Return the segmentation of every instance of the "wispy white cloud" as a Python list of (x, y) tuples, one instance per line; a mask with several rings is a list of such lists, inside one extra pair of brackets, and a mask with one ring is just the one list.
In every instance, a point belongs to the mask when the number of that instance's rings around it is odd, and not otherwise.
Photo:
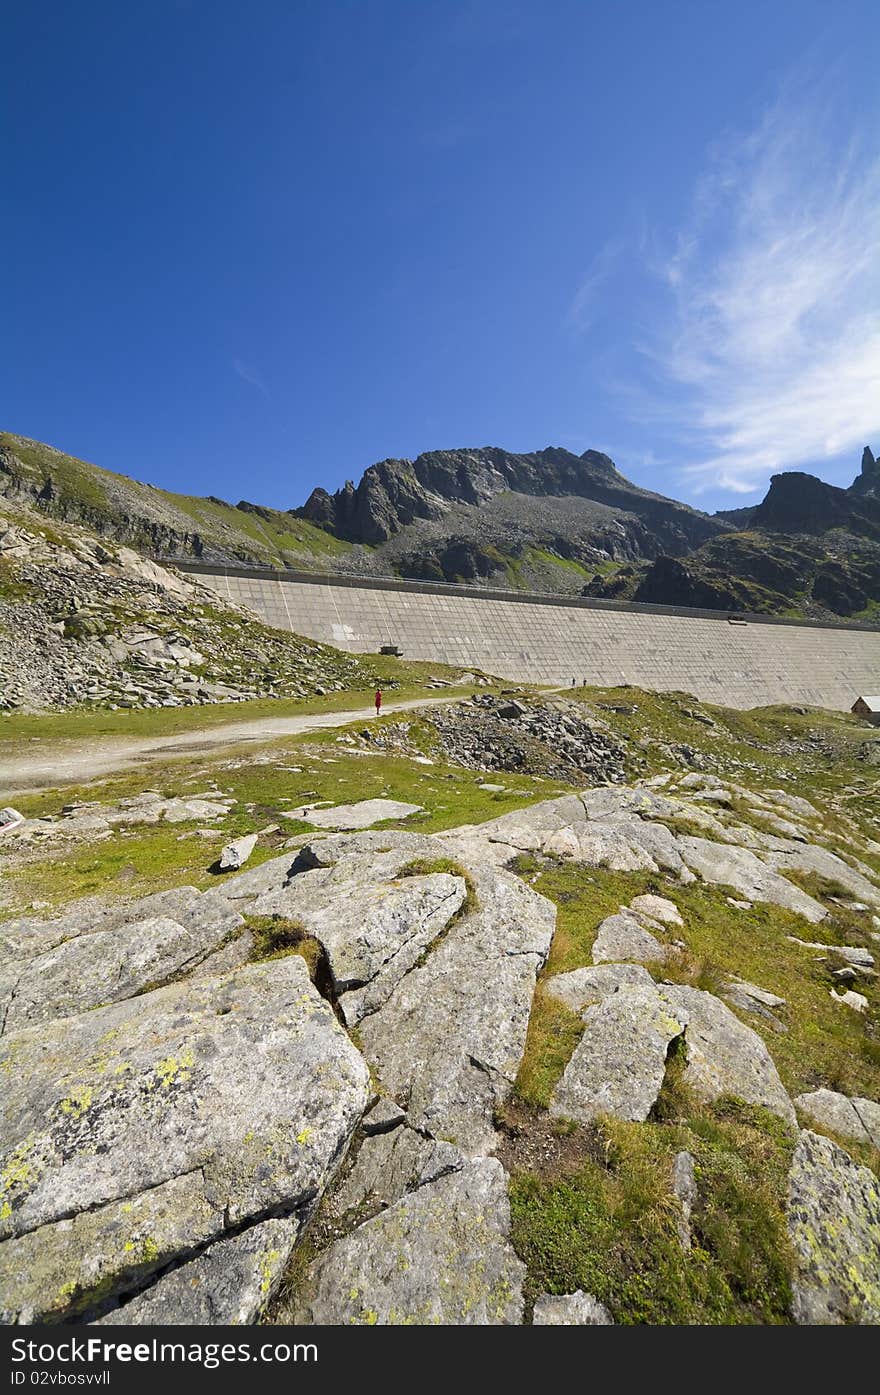
[(596, 254), (577, 287), (567, 308), (565, 321), (568, 328), (578, 334), (583, 333), (591, 327), (596, 315), (601, 293), (612, 274), (624, 250), (624, 244), (621, 239), (613, 238), (605, 242)]
[(814, 91), (804, 94), (803, 85), (789, 88), (753, 131), (719, 145), (696, 191), (691, 214), (674, 251), (659, 269), (673, 299), (673, 315), (649, 351), (661, 378), (676, 386), (676, 407), (693, 430), (694, 462), (686, 471), (696, 492), (713, 486), (747, 494), (763, 486), (770, 473), (854, 452), (880, 434), (880, 159), (840, 129), (839, 115)]
[(270, 394), (259, 372), (254, 366), (236, 358), (232, 363), (233, 370), (240, 379), (255, 389), (268, 399)]

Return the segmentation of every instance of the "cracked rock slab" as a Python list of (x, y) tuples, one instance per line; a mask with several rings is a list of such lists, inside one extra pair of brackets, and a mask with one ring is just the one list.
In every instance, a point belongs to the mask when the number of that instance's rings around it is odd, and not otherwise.
[(805, 941), (795, 936), (787, 936), (788, 940), (802, 947), (825, 952), (833, 958), (850, 965), (865, 968), (873, 968), (875, 961), (874, 956), (868, 950), (861, 946), (827, 944), (822, 942), (815, 942)]
[(544, 991), (550, 996), (565, 1004), (570, 1010), (578, 1012), (588, 1005), (597, 1003), (622, 988), (639, 986), (647, 988), (653, 987), (654, 982), (645, 968), (638, 964), (603, 964), (577, 969), (550, 977), (544, 981)]
[(728, 989), (736, 992), (736, 994), (766, 1008), (779, 1008), (787, 1006), (785, 999), (769, 991), (742, 979), (732, 979)]
[[(758, 832), (747, 825), (723, 823), (692, 800), (670, 798), (647, 787), (606, 786), (550, 801), (445, 835), (448, 841), (473, 858), (483, 857), (502, 865), (520, 851), (565, 857), (587, 865), (621, 871), (664, 871), (676, 874), (684, 884), (699, 876), (708, 883), (731, 886), (740, 898), (780, 905), (818, 924), (827, 914), (825, 907), (782, 875), (786, 870), (817, 871), (840, 881), (867, 904), (880, 905), (880, 889), (825, 849), (804, 845), (800, 830), (795, 839)], [(701, 827), (709, 837), (692, 837), (666, 825), (684, 819)]]
[[(151, 809), (147, 822), (162, 821), (173, 824), (187, 821), (220, 819), (227, 816), (231, 810), (224, 804), (202, 799), (191, 799), (171, 798), (160, 802)], [(139, 815), (134, 821), (143, 821)]]
[(880, 1324), (880, 1191), (875, 1173), (858, 1165), (832, 1141), (805, 1129), (800, 1135), (789, 1175), (786, 1225), (799, 1262), (793, 1285), (792, 1315), (798, 1324)]
[(222, 1212), (205, 1196), (201, 1174), (196, 1171), (172, 1179), (124, 1201), (115, 1201), (94, 1210), (85, 1210), (0, 1243), (0, 1322), (7, 1324), (63, 1321), (118, 1290), (138, 1286), (169, 1261), (209, 1241), (223, 1225)]
[(364, 854), (326, 869), (320, 868), (295, 875), (281, 891), (264, 894), (255, 903), (255, 914), (280, 914), (298, 924), (306, 933), (318, 939), (324, 948), (345, 1019), (350, 1027), (383, 1004), (401, 978), (414, 966), (423, 951), (447, 928), (467, 899), (465, 879), (443, 872), (384, 881), (383, 874), (398, 872), (402, 858), (394, 855), (392, 870), (382, 866), (389, 856)]
[(840, 1135), (880, 1148), (880, 1104), (865, 1098), (847, 1096), (841, 1093), (822, 1088), (796, 1097), (795, 1105), (815, 1123)]
[(367, 1135), (386, 1133), (398, 1127), (405, 1120), (405, 1113), (396, 1102), (386, 1097), (381, 1097), (369, 1111), (362, 1123), (363, 1132)]
[(435, 857), (448, 852), (437, 835), (420, 834), (400, 829), (349, 833), (333, 833), (311, 837), (302, 844), (291, 867), (291, 876), (316, 868), (338, 866), (349, 860), (355, 861), (365, 855), (384, 860), (379, 864), (387, 874), (392, 875), (390, 868), (399, 868), (407, 861), (419, 857)]
[(216, 1242), (201, 1255), (164, 1275), (152, 1286), (98, 1320), (96, 1325), (250, 1325), (257, 1321), (276, 1292), (283, 1277), (299, 1232), (299, 1224), (296, 1218), (269, 1220), (254, 1226), (239, 1235)]
[[(102, 1299), (131, 1288), (124, 1243), (139, 1244), (139, 1233), (125, 1236), (125, 1207), (186, 1175), (186, 1207), (206, 1218), (203, 1229), (189, 1223), (157, 1247), (164, 1261), (191, 1253), (195, 1233), (201, 1245), (277, 1211), (308, 1213), (337, 1165), (369, 1098), (369, 1079), (365, 1063), (309, 980), (305, 963), (296, 955), (212, 979), (189, 980), (110, 1007), (7, 1034), (0, 1042), (0, 1066), (5, 1084), (0, 1103), (0, 1308), (19, 1312), (23, 1301), (14, 1270), (19, 1245), (34, 1245), (54, 1286), (45, 1296), (58, 1316), (88, 1307), (98, 1287)], [(110, 1252), (119, 1237), (124, 1249), (92, 1283), (81, 1254)], [(74, 1236), (95, 1225), (99, 1228), (84, 1248)]]
[(193, 886), (181, 886), (123, 903), (106, 905), (92, 896), (72, 905), (63, 915), (44, 921), (32, 917), (4, 922), (0, 935), (0, 1033), (56, 1017), (64, 1017), (123, 999), (184, 974), (226, 971), (247, 957), (248, 945), (243, 921), (233, 905), (213, 891), (200, 892)]
[(248, 869), (223, 881), (210, 891), (204, 897), (222, 901), (235, 907), (243, 906), (249, 909), (252, 902), (261, 894), (281, 888), (290, 877), (296, 856), (295, 852), (287, 852)]
[(220, 947), (229, 935), (245, 925), (241, 916), (225, 914), (212, 919), (197, 928), (186, 927), (170, 917), (158, 916), (109, 930), (98, 930), (70, 939), (26, 963), (17, 978), (2, 1030), (9, 1032), (39, 1022), (62, 1017), (130, 998), (147, 988), (193, 970), (208, 954)]
[(623, 987), (584, 1013), (585, 1030), (553, 1094), (549, 1112), (584, 1123), (603, 1115), (639, 1122), (646, 1120), (663, 1084), (669, 1044), (683, 1033), (689, 1019), (686, 1011), (678, 1011), (655, 986)]
[(450, 1143), (428, 1137), (405, 1124), (390, 1132), (364, 1137), (353, 1164), (341, 1184), (334, 1192), (331, 1204), (332, 1211), (338, 1217), (367, 1208), (384, 1208), (395, 1203), (408, 1193), (448, 1173), (459, 1170), (469, 1159)]
[[(744, 982), (732, 981), (721, 993), (727, 1003), (741, 1011), (757, 1016), (768, 1022), (775, 1032), (784, 1033), (788, 1031), (788, 1027), (767, 1005), (765, 1000), (774, 998), (775, 996)], [(779, 1000), (780, 1004), (784, 1006), (784, 1000)]]
[(812, 923), (818, 923), (826, 917), (827, 911), (821, 904), (760, 859), (746, 847), (721, 845), (701, 838), (681, 836), (678, 840), (682, 855), (689, 868), (707, 883), (732, 887), (738, 895), (750, 900), (767, 902), (798, 913)]
[(662, 993), (674, 1011), (682, 1012), (687, 1018), (685, 1041), (687, 1059), (684, 1080), (699, 1096), (710, 1101), (729, 1094), (753, 1104), (767, 1108), (796, 1128), (796, 1115), (766, 1045), (758, 1034), (741, 1022), (722, 1001), (708, 992), (683, 985), (662, 984)]
[(841, 858), (824, 847), (813, 843), (806, 845), (789, 845), (784, 852), (769, 855), (768, 860), (780, 871), (793, 870), (809, 874), (815, 874), (836, 882), (845, 888), (854, 899), (880, 910), (880, 888), (864, 874), (856, 870)]
[(467, 1163), (461, 1170), (419, 1188), (330, 1247), (312, 1264), (295, 1320), (318, 1325), (380, 1324), (500, 1325), (521, 1323), (523, 1314), (522, 1283), (526, 1270), (509, 1243), (510, 1215), (505, 1171), (497, 1160), (486, 1158)]
[(556, 908), (510, 873), (486, 871), (475, 875), (478, 910), (456, 921), (427, 959), (403, 978), (388, 1001), (359, 1024), (364, 1053), (376, 1070), (384, 1088), (405, 1109), (412, 1125), (452, 1141), (469, 1153), (488, 1152), (494, 1142), (493, 1111), (510, 1094), (523, 1053), (537, 972), (546, 960), (555, 926)]
[(644, 1122), (657, 1098), (663, 1082), (669, 1045), (677, 1036), (683, 1036), (686, 1054), (685, 1083), (704, 1099), (711, 1101), (728, 1094), (766, 1108), (796, 1127), (794, 1109), (763, 1040), (711, 994), (678, 984), (622, 986), (584, 1013), (585, 1030), (555, 1090), (550, 1112), (584, 1122), (603, 1115)]
[(27, 917), (4, 921), (0, 927), (0, 952), (8, 959), (28, 959), (57, 947), (64, 942), (93, 932), (115, 930), (131, 923), (165, 915), (184, 924), (183, 918), (201, 898), (197, 887), (183, 886), (127, 902), (106, 905), (90, 897), (72, 904), (63, 915), (47, 919)]
[(317, 827), (346, 830), (364, 829), (382, 821), (407, 817), (424, 811), (422, 806), (388, 799), (376, 798), (347, 805), (340, 805), (330, 808), (310, 808), (299, 815), (294, 810), (294, 816), (300, 816), (309, 823)]
[(664, 824), (635, 817), (590, 822), (577, 830), (578, 848), (575, 860), (589, 866), (617, 871), (668, 871), (680, 876), (688, 871), (676, 837)]
[(635, 897), (630, 903), (630, 910), (635, 913), (647, 916), (652, 920), (661, 922), (662, 924), (680, 927), (684, 926), (684, 921), (676, 905), (669, 899), (653, 894), (643, 894)]
[(868, 999), (862, 994), (851, 990), (847, 990), (839, 995), (833, 988), (829, 993), (834, 1001), (842, 1005), (846, 1006), (851, 1010), (863, 1014), (868, 1010)]
[(732, 979), (722, 991), (722, 995), (727, 1003), (740, 1010), (762, 1018), (770, 1024), (774, 1031), (781, 1033), (787, 1032), (788, 1028), (772, 1009), (786, 1007), (786, 1000), (771, 992), (744, 980)]
[(466, 856), (504, 865), (519, 852), (532, 852), (569, 859), (588, 866), (619, 871), (669, 871), (686, 880), (690, 878), (674, 833), (663, 824), (641, 816), (654, 807), (648, 792), (605, 788), (585, 792), (583, 796), (568, 796), (504, 815), (487, 823), (444, 834), (444, 839)]

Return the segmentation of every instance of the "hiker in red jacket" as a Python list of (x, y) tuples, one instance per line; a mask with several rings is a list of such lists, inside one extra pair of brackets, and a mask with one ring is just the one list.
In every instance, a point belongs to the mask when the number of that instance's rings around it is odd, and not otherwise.
[(377, 719), (379, 715), (382, 702), (382, 694), (381, 690), (377, 688), (374, 699)]

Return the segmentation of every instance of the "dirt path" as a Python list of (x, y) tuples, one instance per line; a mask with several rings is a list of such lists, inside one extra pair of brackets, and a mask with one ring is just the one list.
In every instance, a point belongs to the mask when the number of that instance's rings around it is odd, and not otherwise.
[[(37, 792), (70, 783), (83, 784), (142, 762), (207, 753), (241, 743), (258, 742), (344, 726), (356, 721), (375, 721), (372, 711), (362, 706), (354, 710), (297, 716), (271, 717), (241, 721), (172, 735), (133, 738), (69, 739), (52, 746), (41, 744), (39, 752), (0, 763), (0, 798), (5, 799), (17, 792)], [(383, 703), (383, 714), (439, 705), (451, 701), (448, 696)]]

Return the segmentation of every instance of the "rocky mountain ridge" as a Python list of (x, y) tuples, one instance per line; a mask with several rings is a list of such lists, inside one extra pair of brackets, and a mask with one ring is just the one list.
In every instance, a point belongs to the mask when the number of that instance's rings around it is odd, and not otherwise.
[(389, 459), (367, 468), (357, 488), (351, 481), (333, 495), (317, 488), (296, 514), (352, 542), (382, 543), (418, 519), (441, 520), (450, 504), (462, 504), (485, 510), (499, 494), (516, 493), (534, 500), (546, 498), (585, 499), (643, 520), (672, 550), (687, 549), (718, 530), (708, 517), (687, 506), (635, 486), (620, 473), (609, 456), (591, 449), (578, 456), (555, 446), (529, 454), (515, 454), (493, 447), (480, 449), (425, 452), (414, 460)]
[(610, 575), (597, 574), (585, 587), (583, 594), (663, 604), (811, 616), (859, 617), (873, 622), (880, 611), (880, 468), (869, 447), (864, 448), (860, 473), (846, 490), (796, 470), (773, 476), (765, 499), (759, 505), (718, 514), (731, 529), (705, 542), (683, 559), (664, 555), (647, 564), (626, 564)]
[(855, 616), (870, 620), (880, 605), (880, 465), (866, 446), (858, 478), (844, 490), (797, 471), (774, 476), (762, 504), (710, 516), (632, 484), (605, 454), (589, 450), (580, 455), (555, 447), (521, 455), (493, 447), (427, 452), (413, 460), (389, 459), (367, 468), (357, 486), (351, 481), (333, 495), (318, 487), (302, 507), (280, 511), (252, 503), (177, 495), (105, 471), (24, 438), (0, 433), (0, 500), (52, 518), (81, 523), (101, 537), (135, 547), (150, 555), (371, 575), (381, 574), (497, 587), (810, 616)]

